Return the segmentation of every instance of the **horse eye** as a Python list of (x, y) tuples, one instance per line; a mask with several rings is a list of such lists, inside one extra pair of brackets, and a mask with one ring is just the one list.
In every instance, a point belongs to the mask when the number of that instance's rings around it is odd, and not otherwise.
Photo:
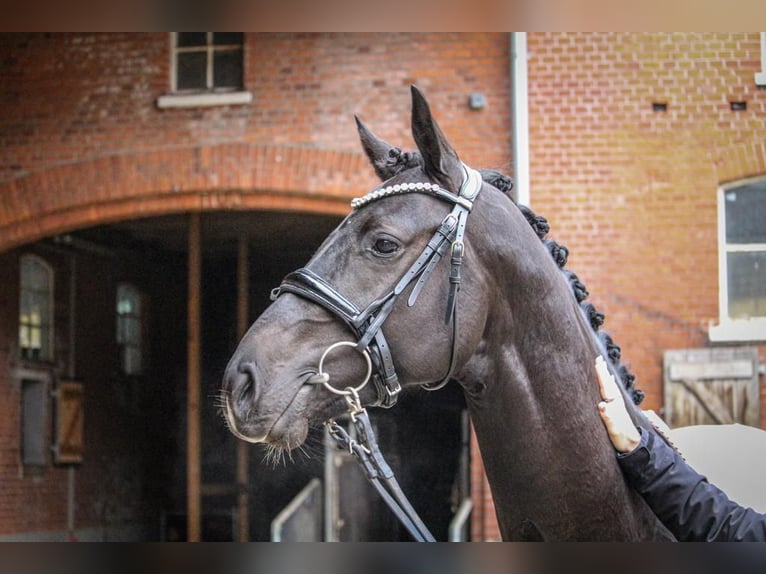
[(380, 238), (376, 240), (373, 246), (373, 250), (376, 254), (384, 256), (390, 256), (396, 253), (399, 248), (399, 244), (395, 241), (391, 239), (385, 238)]

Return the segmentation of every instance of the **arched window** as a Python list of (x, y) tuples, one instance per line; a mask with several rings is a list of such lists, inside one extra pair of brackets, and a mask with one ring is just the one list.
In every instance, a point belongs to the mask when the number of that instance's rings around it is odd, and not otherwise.
[(712, 340), (730, 340), (751, 341), (766, 340), (766, 177), (738, 182), (721, 189), (719, 201), (719, 287), (720, 325), (712, 328), (709, 333)]
[(53, 359), (53, 270), (45, 261), (35, 255), (23, 255), (20, 259), (20, 296), (19, 319), (19, 345), (21, 357), (28, 360), (35, 360), (48, 361)]
[(143, 347), (142, 342), (143, 320), (143, 296), (137, 288), (130, 284), (123, 283), (118, 285), (116, 306), (117, 318), (117, 331), (116, 336), (120, 354), (120, 359), (122, 372), (127, 375), (139, 375), (143, 369)]

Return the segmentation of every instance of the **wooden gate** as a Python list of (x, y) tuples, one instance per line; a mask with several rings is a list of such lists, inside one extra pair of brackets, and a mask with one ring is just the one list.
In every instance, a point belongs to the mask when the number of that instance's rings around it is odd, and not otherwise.
[(664, 356), (664, 390), (665, 420), (671, 428), (705, 424), (726, 424), (739, 423), (757, 427), (759, 423), (758, 350), (752, 347), (728, 347), (724, 348), (705, 348), (665, 351)]

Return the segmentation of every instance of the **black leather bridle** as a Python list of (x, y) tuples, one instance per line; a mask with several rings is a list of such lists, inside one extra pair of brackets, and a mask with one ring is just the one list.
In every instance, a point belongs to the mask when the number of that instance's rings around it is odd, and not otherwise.
[[(457, 302), (461, 279), (460, 269), (465, 251), (463, 239), (468, 216), (482, 184), (481, 175), (476, 171), (463, 164), (464, 178), (457, 195), (433, 183), (401, 183), (376, 189), (364, 196), (353, 200), (351, 206), (356, 210), (385, 197), (410, 193), (427, 194), (454, 205), (451, 212), (444, 218), (421, 254), (391, 290), (362, 309), (358, 308), (346, 297), (321, 277), (306, 267), (287, 274), (279, 287), (273, 290), (271, 296), (272, 301), (283, 293), (292, 293), (318, 304), (343, 321), (357, 337), (355, 347), (360, 353), (369, 352), (373, 368), (372, 378), (378, 397), (370, 406), (392, 407), (396, 402), (401, 389), (389, 346), (381, 328), (401, 295), (410, 284), (415, 283), (408, 299), (408, 306), (413, 306), (435, 267), (447, 250), (451, 247), (451, 270), (449, 278), (450, 286), (445, 321), (452, 324), (452, 343), (449, 367), (441, 382), (423, 386), (430, 391), (444, 387), (456, 369), (458, 336)], [(319, 378), (318, 382), (327, 382)]]
[[(463, 181), (457, 195), (432, 183), (403, 183), (385, 186), (352, 201), (352, 208), (356, 210), (385, 197), (409, 193), (422, 193), (434, 196), (453, 205), (451, 212), (444, 218), (421, 254), (391, 290), (362, 309), (357, 308), (352, 302), (321, 277), (306, 267), (287, 275), (279, 287), (271, 292), (272, 301), (284, 293), (292, 293), (315, 303), (341, 319), (356, 336), (357, 342), (340, 341), (330, 345), (320, 358), (317, 375), (311, 377), (307, 383), (323, 384), (328, 391), (344, 396), (348, 404), (350, 417), (355, 430), (355, 438), (333, 420), (326, 421), (327, 431), (337, 443), (356, 457), (370, 482), (415, 540), (433, 542), (434, 538), (405, 496), (379, 449), (366, 409), (362, 407), (358, 393), (372, 377), (378, 397), (371, 405), (389, 408), (397, 402), (401, 387), (382, 327), (398, 299), (408, 286), (415, 282), (408, 299), (408, 306), (414, 305), (428, 279), (447, 249), (451, 247), (451, 269), (449, 277), (449, 291), (445, 321), (452, 324), (452, 342), (449, 365), (446, 374), (439, 383), (423, 385), (428, 390), (436, 390), (445, 386), (453, 375), (457, 365), (458, 325), (457, 304), (461, 280), (460, 269), (465, 252), (464, 235), (468, 216), (482, 184), (481, 175), (463, 164)], [(341, 390), (329, 385), (329, 375), (323, 372), (323, 363), (327, 355), (339, 346), (352, 346), (366, 358), (368, 367), (367, 375), (361, 384)]]

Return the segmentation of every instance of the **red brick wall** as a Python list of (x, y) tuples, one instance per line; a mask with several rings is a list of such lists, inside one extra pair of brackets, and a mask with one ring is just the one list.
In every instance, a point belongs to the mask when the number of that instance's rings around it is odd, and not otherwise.
[[(570, 266), (584, 280), (597, 307), (606, 313), (605, 328), (613, 334), (647, 395), (645, 407), (657, 409), (662, 406), (662, 353), (665, 349), (706, 346), (708, 324), (718, 321), (718, 289), (716, 197), (720, 182), (766, 173), (764, 138), (766, 131), (766, 92), (755, 87), (754, 74), (761, 69), (759, 34), (740, 34), (580, 34), (531, 33), (529, 37), (531, 195), (533, 208), (550, 218), (552, 236), (571, 249)], [(747, 111), (731, 112), (729, 101), (747, 100)], [(652, 102), (667, 102), (667, 112), (652, 112)]]
[[(187, 109), (157, 109), (156, 98), (169, 90), (169, 36), (165, 34), (15, 34), (0, 36), (5, 76), (13, 80), (0, 96), (2, 144), (0, 148), (0, 249), (89, 223), (167, 212), (200, 209), (282, 207), (340, 213), (348, 210), (347, 199), (367, 189), (374, 181), (360, 152), (352, 115), (357, 112), (375, 132), (396, 144), (410, 147), (408, 86), (413, 83), (425, 90), (467, 162), (480, 157), (484, 165), (506, 166), (510, 147), (507, 39), (505, 35), (456, 34), (248, 34), (245, 41), (246, 87), (253, 95), (253, 105)], [(466, 102), (472, 91), (482, 91), (488, 99), (488, 110), (478, 114), (469, 110)]]
[[(18, 253), (1, 256), (0, 277), (3, 287), (0, 303), (0, 317), (3, 327), (0, 342), (3, 368), (0, 372), (0, 407), (2, 411), (2, 435), (4, 439), (0, 448), (0, 479), (3, 485), (0, 497), (0, 534), (45, 530), (52, 528), (51, 524), (58, 523), (60, 528), (66, 528), (66, 493), (67, 483), (65, 471), (48, 467), (41, 474), (32, 467), (25, 469), (22, 464), (20, 440), (21, 418), (21, 379), (16, 375), (17, 369), (37, 370), (31, 365), (19, 359), (18, 349), (19, 265)], [(62, 299), (66, 293), (61, 287), (61, 283), (66, 284), (66, 269), (62, 267), (62, 273), (55, 284), (54, 311), (59, 318), (62, 311)], [(46, 444), (52, 444), (52, 401), (48, 400), (46, 404)], [(61, 262), (55, 257), (43, 257), (55, 269), (59, 268)], [(40, 370), (49, 374), (54, 370), (47, 365)], [(52, 391), (53, 378), (48, 381), (46, 392)], [(61, 348), (62, 356), (66, 357), (66, 350)], [(48, 453), (48, 465), (53, 460)]]
[[(718, 322), (717, 188), (723, 182), (766, 173), (766, 92), (754, 85), (754, 74), (761, 69), (759, 34), (726, 34), (528, 33), (531, 184), (531, 207), (550, 220), (551, 237), (570, 248), (569, 265), (587, 285), (593, 303), (607, 315), (605, 327), (623, 349), (623, 358), (636, 374), (638, 386), (646, 392), (645, 408), (662, 409), (662, 361), (664, 349), (708, 346), (707, 325)], [(482, 505), (474, 517), (474, 535), (485, 539), (498, 536), (487, 490), (474, 475), (475, 502)], [(766, 386), (761, 385), (761, 426), (766, 428)], [(747, 100), (747, 111), (732, 112), (728, 102)], [(668, 103), (666, 113), (652, 112), (652, 102)], [(761, 347), (761, 360), (766, 362), (766, 347)]]
[[(76, 277), (74, 374), (84, 387), (84, 462), (75, 470), (75, 529), (97, 539), (126, 526), (134, 536), (138, 532), (155, 535), (164, 501), (153, 483), (174, 452), (161, 442), (169, 436), (166, 412), (175, 392), (173, 384), (184, 378), (174, 377), (172, 365), (184, 362), (170, 359), (183, 345), (183, 332), (175, 340), (175, 345), (161, 345), (163, 365), (149, 364), (143, 379), (130, 382), (118, 374), (119, 356), (114, 337), (116, 288), (119, 281), (130, 281), (165, 312), (156, 319), (183, 325), (184, 285), (169, 269), (124, 257), (99, 257), (77, 253), (74, 263)], [(3, 438), (0, 444), (0, 536), (19, 535), (62, 540), (67, 530), (68, 467), (56, 466), (50, 453), (45, 467), (24, 467), (20, 452), (21, 403), (19, 370), (48, 374), (48, 391), (54, 390), (56, 381), (69, 378), (70, 360), (71, 275), (73, 268), (73, 253), (46, 245), (37, 244), (0, 255), (0, 366), (0, 428)], [(50, 265), (54, 275), (54, 361), (42, 363), (21, 360), (18, 355), (19, 257), (23, 253), (35, 253)], [(54, 400), (46, 398), (46, 446), (53, 445)], [(181, 319), (172, 313), (179, 308)], [(159, 338), (164, 332), (154, 328)]]

